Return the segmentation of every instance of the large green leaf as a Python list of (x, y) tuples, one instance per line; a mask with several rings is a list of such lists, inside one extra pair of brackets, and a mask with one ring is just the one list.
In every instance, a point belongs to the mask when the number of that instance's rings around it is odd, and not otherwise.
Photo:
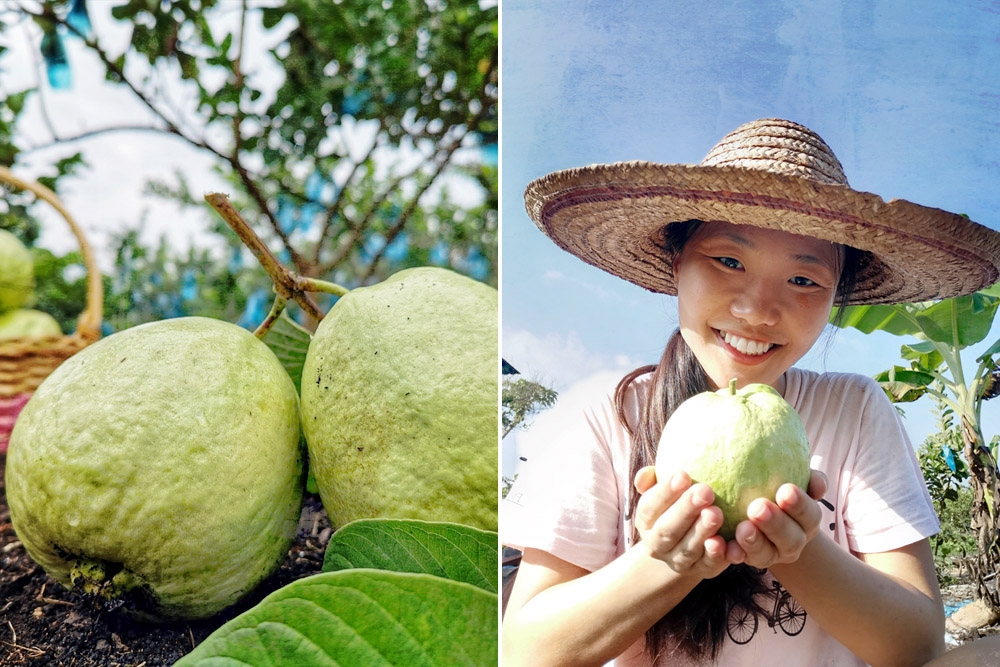
[(1000, 339), (998, 339), (984, 353), (977, 358), (977, 361), (982, 362), (989, 357), (1000, 354)]
[(930, 373), (894, 366), (891, 370), (884, 371), (875, 377), (892, 402), (897, 403), (903, 403), (912, 402), (920, 398), (927, 391), (927, 387), (934, 381), (935, 377)]
[(471, 584), (493, 593), (497, 593), (497, 572), (499, 553), (497, 533), (452, 523), (391, 519), (363, 519), (349, 523), (335, 533), (328, 544), (323, 565), (324, 572), (352, 568), (372, 568), (415, 573), (425, 573)]
[(937, 369), (944, 362), (944, 358), (940, 351), (933, 342), (927, 341), (902, 346), (900, 353), (903, 359), (913, 361), (918, 366), (925, 369)]
[(980, 293), (990, 296), (996, 297), (1000, 298), (1000, 282), (997, 283), (986, 289), (980, 291)]
[(319, 574), (295, 581), (265, 598), (260, 604), (222, 626), (186, 657), (175, 663), (175, 667), (270, 667), (280, 665), (302, 667), (376, 667), (394, 665), (421, 667), (498, 664), (498, 596), (471, 585), (424, 574), (402, 573), (365, 569), (354, 569)]
[(842, 328), (855, 327), (866, 334), (878, 330), (901, 336), (915, 336), (924, 340), (945, 343), (961, 349), (980, 342), (989, 333), (1000, 301), (999, 297), (983, 291), (968, 296), (934, 302), (892, 305), (852, 306), (846, 308), (839, 324)]
[(289, 318), (285, 309), (266, 333), (262, 339), (275, 354), (298, 388), (300, 387), (302, 370), (311, 338), (309, 332)]

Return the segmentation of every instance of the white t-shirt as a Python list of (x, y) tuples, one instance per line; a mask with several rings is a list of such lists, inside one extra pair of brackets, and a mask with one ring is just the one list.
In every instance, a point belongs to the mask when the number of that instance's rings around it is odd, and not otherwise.
[[(843, 549), (863, 553), (877, 553), (908, 545), (935, 534), (940, 527), (912, 446), (896, 412), (876, 382), (859, 374), (819, 373), (792, 368), (786, 374), (785, 398), (802, 417), (811, 446), (811, 468), (825, 472), (829, 485), (825, 498), (821, 528)], [(505, 546), (541, 549), (591, 572), (603, 567), (630, 547), (631, 530), (625, 519), (629, 489), (629, 435), (619, 421), (611, 392), (582, 414), (568, 415), (562, 437), (546, 446), (544, 451), (532, 451), (502, 506), (502, 535)], [(755, 631), (733, 632), (720, 652), (717, 665), (855, 666), (865, 664), (808, 618), (791, 597), (777, 589), (762, 603), (767, 610), (797, 611), (781, 625), (776, 619), (761, 618)], [(645, 395), (651, 376), (646, 374), (633, 383), (625, 404), (630, 424), (638, 419), (637, 391)], [(649, 664), (640, 641), (614, 663), (620, 667)]]

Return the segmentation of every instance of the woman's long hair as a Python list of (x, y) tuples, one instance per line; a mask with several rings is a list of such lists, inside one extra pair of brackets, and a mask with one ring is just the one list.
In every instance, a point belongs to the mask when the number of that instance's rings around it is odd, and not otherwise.
[[(684, 400), (699, 393), (716, 389), (678, 329), (670, 337), (658, 364), (640, 367), (624, 377), (616, 386), (615, 401), (619, 419), (631, 436), (630, 481), (642, 467), (654, 465), (659, 437), (669, 417)], [(737, 607), (761, 616), (765, 612), (756, 601), (759, 595), (767, 591), (763, 571), (747, 565), (731, 565), (717, 577), (703, 580), (677, 605), (646, 632), (646, 648), (655, 663), (667, 655), (680, 653), (697, 661), (714, 660), (725, 640), (729, 611)], [(840, 313), (852, 294), (858, 272), (871, 259), (868, 253), (845, 246), (836, 304)], [(687, 241), (703, 223), (693, 220), (671, 224), (665, 228), (663, 245), (666, 261), (673, 263)], [(638, 424), (631, 425), (626, 416), (626, 396), (632, 384), (645, 374), (652, 374), (648, 392), (640, 403)], [(634, 543), (640, 539), (634, 524), (634, 509), (641, 494), (630, 484), (628, 517)]]

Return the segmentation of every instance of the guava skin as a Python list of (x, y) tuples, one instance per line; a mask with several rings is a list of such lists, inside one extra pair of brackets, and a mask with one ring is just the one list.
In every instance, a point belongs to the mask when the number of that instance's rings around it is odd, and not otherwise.
[(310, 344), (303, 370), (301, 394), (303, 429), (320, 495), (332, 523), (338, 527), (360, 518), (405, 518), (454, 522), (490, 530), (497, 530), (498, 354), (498, 298), (496, 289), (445, 269), (424, 267), (402, 271), (376, 285), (355, 289), (339, 299), (320, 324)]
[(13, 429), (7, 458), (6, 485), (13, 526), (29, 555), (55, 579), (101, 597), (131, 615), (148, 620), (195, 619), (214, 615), (250, 591), (280, 564), (294, 536), (300, 513), (304, 482), (297, 390), (268, 346), (241, 327), (214, 319), (191, 317), (154, 322), (115, 333), (70, 357), (45, 379), (23, 409)]
[(750, 384), (736, 392), (735, 383), (716, 392), (703, 392), (684, 401), (670, 417), (661, 435), (656, 458), (656, 479), (665, 480), (680, 470), (686, 471), (693, 481), (708, 484), (715, 494), (715, 504), (723, 511), (724, 523), (717, 533), (727, 540), (733, 539), (737, 524), (747, 519), (747, 508), (752, 501), (762, 497), (774, 501), (777, 488), (791, 482), (806, 491), (810, 477), (810, 449), (807, 436), (799, 415), (775, 389), (765, 384)]
[(38, 310), (20, 308), (0, 314), (0, 340), (7, 340), (25, 338), (39, 338), (61, 336), (62, 332), (58, 322), (49, 314)]
[(9, 231), (0, 229), (0, 312), (15, 309), (27, 304), (32, 296), (35, 285), (34, 280), (34, 260), (30, 250), (13, 234)]

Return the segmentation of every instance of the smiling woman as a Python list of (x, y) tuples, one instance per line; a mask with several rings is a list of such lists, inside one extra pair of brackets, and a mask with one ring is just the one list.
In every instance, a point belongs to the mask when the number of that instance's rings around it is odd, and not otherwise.
[(833, 243), (778, 231), (720, 222), (709, 222), (699, 226), (673, 262), (678, 298), (681, 333), (717, 388), (735, 377), (741, 386), (754, 382), (777, 385), (786, 369), (796, 362), (811, 348), (825, 327), (838, 288), (842, 250)]
[[(804, 665), (924, 664), (943, 653), (944, 617), (928, 539), (939, 528), (914, 452), (895, 410), (876, 383), (862, 374), (809, 372), (794, 366), (814, 345), (836, 304), (892, 303), (945, 298), (974, 292), (1000, 279), (1000, 235), (956, 214), (851, 189), (833, 150), (809, 128), (778, 118), (745, 123), (719, 142), (699, 165), (617, 163), (556, 172), (530, 183), (525, 194), (527, 210), (539, 229), (561, 247), (588, 263), (649, 290), (677, 296), (679, 323), (657, 365), (642, 367), (623, 377), (614, 394), (598, 399), (575, 420), (567, 420), (560, 439), (530, 459), (505, 500), (503, 542), (524, 551), (504, 619), (504, 664), (620, 665)], [(724, 521), (712, 488), (682, 471), (660, 480), (652, 469), (665, 423), (684, 400), (732, 382), (769, 384), (800, 414), (810, 445), (812, 474), (806, 489), (786, 483), (773, 496), (755, 499), (729, 541), (718, 533)], [(764, 621), (774, 632), (757, 630)]]

